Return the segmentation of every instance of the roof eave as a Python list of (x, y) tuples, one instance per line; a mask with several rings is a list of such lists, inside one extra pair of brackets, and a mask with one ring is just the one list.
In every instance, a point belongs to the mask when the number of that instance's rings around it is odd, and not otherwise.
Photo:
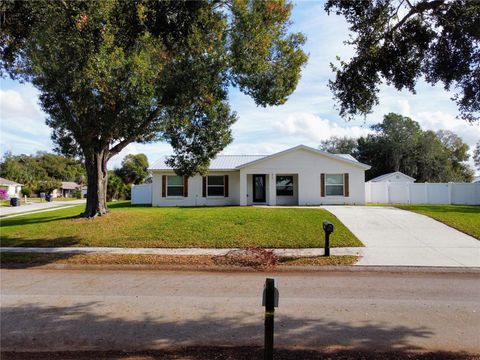
[(360, 163), (361, 162), (351, 160), (341, 157), (316, 149), (310, 147), (305, 145), (299, 145), (273, 154), (272, 154), (263, 158), (259, 159), (237, 166), (236, 169), (244, 168), (255, 164), (264, 161), (277, 157), (290, 152), (303, 149), (309, 151), (316, 153), (320, 155), (323, 155), (329, 158), (350, 164), (361, 168), (367, 170), (371, 168), (371, 166), (366, 164)]

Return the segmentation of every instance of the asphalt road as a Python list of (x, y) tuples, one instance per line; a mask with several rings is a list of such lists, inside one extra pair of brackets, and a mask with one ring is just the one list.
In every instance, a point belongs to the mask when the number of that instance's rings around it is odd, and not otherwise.
[(115, 350), (134, 351), (189, 346), (261, 346), (263, 342), (263, 322), (264, 310), (261, 306), (261, 295), (265, 276), (272, 275), (278, 279), (280, 303), (276, 313), (275, 343), (277, 347), (301, 349), (391, 351), (444, 351), (480, 354), (480, 273), (438, 273), (334, 272), (312, 273), (219, 273), (147, 271), (1, 270), (1, 339), (2, 351), (55, 351)]

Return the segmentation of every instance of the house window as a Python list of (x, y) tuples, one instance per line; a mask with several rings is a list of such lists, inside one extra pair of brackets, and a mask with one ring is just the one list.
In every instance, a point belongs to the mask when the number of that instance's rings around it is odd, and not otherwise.
[(325, 192), (327, 196), (343, 196), (344, 194), (344, 178), (343, 174), (326, 174), (325, 188)]
[(183, 196), (183, 177), (181, 176), (167, 176), (167, 196)]
[(207, 179), (207, 195), (210, 196), (224, 196), (225, 192), (225, 189), (224, 176), (208, 176)]
[(276, 179), (276, 195), (279, 196), (293, 196), (293, 176), (277, 176)]

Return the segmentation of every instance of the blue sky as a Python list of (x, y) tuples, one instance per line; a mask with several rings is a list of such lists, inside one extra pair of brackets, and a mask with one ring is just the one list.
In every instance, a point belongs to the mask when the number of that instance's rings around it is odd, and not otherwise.
[[(461, 120), (456, 119), (457, 111), (456, 104), (449, 99), (453, 95), (445, 91), (441, 85), (432, 86), (422, 81), (418, 82), (416, 95), (406, 92), (399, 92), (385, 85), (380, 92), (380, 103), (366, 119), (348, 122), (339, 117), (335, 109), (331, 93), (327, 87), (328, 80), (333, 77), (328, 63), (334, 62), (337, 55), (346, 60), (354, 53), (351, 48), (342, 43), (348, 36), (348, 29), (343, 18), (332, 15), (328, 16), (324, 11), (322, 2), (295, 2), (292, 30), (303, 32), (307, 38), (305, 49), (309, 54), (309, 61), (302, 73), (302, 77), (296, 90), (290, 97), (286, 104), (278, 107), (258, 108), (251, 99), (233, 88), (230, 94), (231, 107), (238, 113), (239, 120), (233, 127), (234, 141), (222, 152), (228, 154), (267, 154), (300, 144), (317, 147), (320, 141), (335, 136), (360, 136), (368, 133), (370, 125), (380, 122), (385, 113), (396, 112), (410, 117), (419, 122), (422, 128), (434, 130), (447, 129), (456, 132), (473, 149), (474, 144), (480, 139), (480, 125), (472, 126)], [(1, 79), (0, 94), (0, 152), (10, 151), (16, 154), (51, 150), (50, 130), (45, 124), (45, 115), (38, 105), (38, 93), (32, 86), (7, 79)], [(131, 144), (112, 160), (108, 166), (112, 168), (119, 165), (124, 155), (131, 153), (145, 153), (152, 164), (160, 155), (170, 154), (170, 146), (164, 142), (152, 144)]]

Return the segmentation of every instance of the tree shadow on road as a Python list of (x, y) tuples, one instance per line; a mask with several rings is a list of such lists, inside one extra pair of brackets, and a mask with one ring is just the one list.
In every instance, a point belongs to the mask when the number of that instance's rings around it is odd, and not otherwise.
[[(33, 359), (48, 354), (53, 358), (82, 358), (82, 351), (94, 351), (84, 354), (86, 358), (126, 358), (133, 353), (139, 355), (135, 359), (165, 358), (170, 359), (250, 359), (261, 358), (263, 339), (263, 317), (255, 313), (237, 313), (228, 317), (222, 317), (213, 312), (193, 319), (173, 321), (169, 318), (155, 317), (145, 308), (143, 315), (129, 318), (119, 317), (102, 302), (91, 302), (75, 305), (50, 307), (31, 304), (1, 307), (1, 340), (5, 358), (21, 359), (20, 351), (72, 351), (71, 356), (66, 352), (58, 357), (46, 353), (28, 357)], [(357, 324), (321, 319), (313, 320), (300, 317), (278, 316), (275, 337), (277, 350), (276, 359), (316, 359), (325, 357), (333, 359), (384, 359), (387, 353), (393, 355), (386, 358), (433, 359), (474, 359), (465, 353), (433, 353), (437, 356), (420, 353), (424, 350), (418, 343), (435, 335), (427, 326), (418, 327), (396, 326), (391, 324), (368, 322)], [(174, 314), (182, 311), (181, 306), (168, 312)], [(359, 357), (354, 354), (368, 354)]]

